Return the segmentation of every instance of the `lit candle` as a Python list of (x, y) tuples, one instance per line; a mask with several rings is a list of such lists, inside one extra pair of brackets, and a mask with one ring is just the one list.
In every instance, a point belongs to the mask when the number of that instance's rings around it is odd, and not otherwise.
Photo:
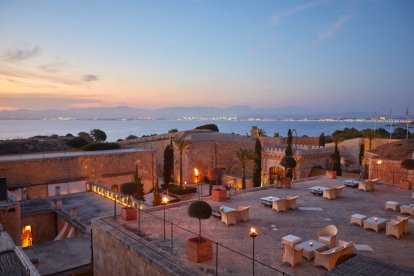
[(313, 246), (313, 242), (309, 242), (309, 246)]
[(376, 217), (374, 217), (374, 221), (378, 221), (378, 218)]
[(165, 204), (167, 204), (169, 200), (168, 199), (165, 195), (162, 199), (162, 203)]

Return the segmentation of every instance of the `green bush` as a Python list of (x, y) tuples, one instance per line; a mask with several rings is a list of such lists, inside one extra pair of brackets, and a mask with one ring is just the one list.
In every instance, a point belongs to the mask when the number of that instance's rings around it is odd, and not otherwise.
[(67, 142), (68, 145), (75, 148), (80, 148), (87, 145), (88, 143), (89, 142), (85, 139), (81, 137), (76, 137), (72, 139)]
[(105, 150), (118, 149), (120, 148), (119, 144), (115, 143), (103, 142), (92, 142), (82, 147), (83, 150), (86, 151), (94, 151)]
[(107, 137), (106, 133), (103, 131), (99, 129), (94, 129), (90, 131), (90, 135), (93, 137), (94, 141), (97, 141), (102, 142), (106, 141)]
[(129, 183), (124, 183), (120, 185), (120, 192), (125, 195), (134, 196), (138, 193), (139, 188), (137, 184), (133, 182), (127, 182)]
[(192, 193), (196, 193), (197, 192), (197, 188), (195, 187), (189, 186), (181, 188), (180, 187), (179, 185), (173, 184), (169, 184), (167, 190), (168, 188), (168, 192), (171, 193), (178, 195), (183, 195)]
[(218, 125), (212, 124), (204, 124), (206, 125), (202, 125), (195, 128), (196, 129), (203, 129), (210, 130), (215, 132), (219, 132), (219, 130), (217, 126)]
[(130, 135), (126, 137), (125, 140), (130, 140), (138, 138), (138, 136), (134, 135)]

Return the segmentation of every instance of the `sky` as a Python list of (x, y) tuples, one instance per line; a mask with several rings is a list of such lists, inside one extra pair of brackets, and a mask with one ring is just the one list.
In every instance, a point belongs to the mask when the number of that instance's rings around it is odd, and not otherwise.
[(60, 109), (94, 107), (130, 106), (154, 109), (175, 106), (211, 106), (224, 107), (243, 105), (260, 108), (293, 106), (320, 112), (354, 112), (367, 111), (398, 114), (404, 114), (408, 103), (414, 110), (414, 0), (314, 0), (306, 1), (178, 0), (124, 1), (82, 0), (60, 1), (56, 0), (30, 1), (1, 0), (0, 5), (0, 110), (29, 109)]

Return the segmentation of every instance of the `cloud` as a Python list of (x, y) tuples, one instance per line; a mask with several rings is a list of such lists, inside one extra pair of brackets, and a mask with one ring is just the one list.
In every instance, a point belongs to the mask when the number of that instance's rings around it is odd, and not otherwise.
[(331, 1), (329, 0), (321, 0), (313, 2), (304, 4), (303, 4), (281, 12), (273, 16), (271, 20), (274, 25), (283, 19), (291, 16), (308, 9), (322, 5), (323, 5)]
[(39, 66), (40, 69), (46, 72), (52, 73), (59, 72), (66, 68), (70, 67), (74, 67), (74, 66), (69, 64), (65, 62), (56, 62), (54, 63), (44, 64)]
[(41, 50), (38, 46), (37, 46), (30, 48), (18, 49), (10, 50), (1, 56), (0, 60), (7, 62), (16, 62), (25, 60), (33, 57), (39, 54), (40, 54)]
[(352, 11), (346, 15), (341, 16), (338, 20), (331, 24), (327, 31), (320, 34), (316, 39), (305, 45), (299, 48), (290, 51), (284, 54), (277, 59), (270, 63), (274, 65), (286, 62), (296, 57), (302, 53), (305, 52), (314, 47), (324, 40), (329, 38), (333, 36), (340, 31), (343, 26), (349, 21), (358, 15), (358, 12)]
[(50, 109), (51, 106), (54, 109), (65, 109), (74, 107), (101, 106), (105, 104), (100, 100), (101, 96), (99, 95), (70, 95), (58, 93), (21, 93), (17, 94), (13, 93), (0, 93), (0, 96), (2, 100), (2, 106), (6, 109), (18, 109), (22, 108), (31, 109)]
[(328, 30), (324, 32), (319, 35), (319, 39), (322, 40), (327, 39), (333, 36), (340, 31), (345, 24), (352, 19), (358, 15), (359, 14), (355, 11), (351, 11), (350, 13), (341, 17), (330, 26)]
[(86, 82), (98, 81), (99, 79), (100, 78), (96, 75), (91, 74), (87, 74), (87, 75), (82, 76), (82, 80)]

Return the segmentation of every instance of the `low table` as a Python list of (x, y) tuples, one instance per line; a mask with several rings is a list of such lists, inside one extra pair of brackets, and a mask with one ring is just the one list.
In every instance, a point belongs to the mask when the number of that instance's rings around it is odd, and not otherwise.
[(343, 181), (344, 185), (351, 188), (355, 188), (358, 187), (359, 183), (360, 182), (355, 180), (349, 179)]
[(386, 221), (387, 223), (388, 219), (377, 217), (371, 217), (363, 221), (364, 225), (364, 229), (371, 229), (377, 232), (378, 232), (386, 226)]
[(232, 211), (236, 210), (235, 209), (230, 207), (224, 206), (225, 205), (221, 206), (220, 205), (219, 209), (221, 212), (226, 213)]
[(272, 207), (272, 202), (280, 199), (278, 197), (270, 196), (266, 196), (268, 197), (264, 197), (260, 198), (260, 203), (265, 205), (268, 206)]
[(322, 195), (324, 190), (328, 189), (327, 187), (321, 186), (314, 186), (309, 188), (310, 193), (314, 194), (312, 195), (316, 195), (321, 196)]
[(367, 219), (367, 216), (360, 214), (353, 214), (352, 216), (351, 214), (351, 219), (350, 224), (355, 223), (362, 227), (363, 225), (363, 221)]
[(385, 204), (385, 210), (390, 209), (396, 211), (398, 211), (400, 207), (400, 203), (399, 202), (391, 201), (387, 201)]
[(303, 248), (303, 256), (308, 260), (312, 260), (314, 256), (314, 250), (322, 250), (327, 248), (327, 245), (321, 242), (312, 239), (307, 241), (306, 241), (299, 244), (294, 247), (299, 249)]
[(401, 214), (406, 213), (411, 214), (409, 215), (414, 215), (414, 204), (411, 204), (407, 205), (402, 205), (400, 208), (400, 210)]
[(293, 246), (301, 242), (302, 241), (300, 237), (293, 235), (286, 235), (288, 236), (284, 236), (281, 240), (281, 244), (287, 244)]

